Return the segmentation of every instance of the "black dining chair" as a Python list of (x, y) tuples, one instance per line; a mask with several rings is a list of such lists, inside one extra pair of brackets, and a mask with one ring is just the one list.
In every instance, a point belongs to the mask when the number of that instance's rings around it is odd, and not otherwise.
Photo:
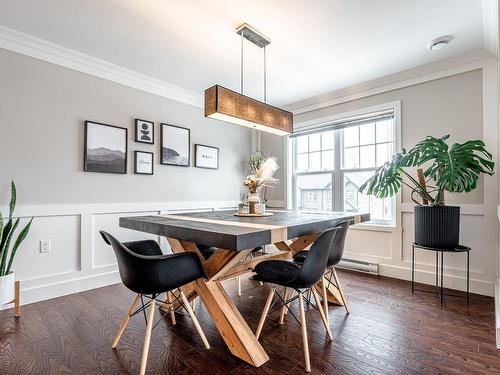
[[(341, 299), (347, 314), (349, 314), (349, 310), (345, 296), (336, 272), (335, 267), (340, 261), (343, 255), (346, 236), (349, 227), (352, 223), (352, 219), (348, 219), (337, 224), (337, 228), (340, 229), (333, 241), (328, 260), (325, 274), (322, 280), (323, 292), (323, 303), (326, 317), (329, 321), (328, 299), (327, 292), (328, 287), (333, 283), (337, 288), (340, 294)], [(303, 264), (308, 254), (307, 249), (296, 253), (293, 258), (293, 261), (298, 264)], [(332, 278), (334, 279), (334, 283), (332, 282)]]
[[(105, 231), (100, 231), (101, 236), (107, 244), (112, 246), (118, 262), (119, 274), (124, 285), (129, 289), (137, 294), (124, 319), (112, 344), (112, 349), (116, 347), (131, 317), (143, 311), (146, 322), (146, 330), (140, 368), (140, 375), (145, 374), (154, 317), (156, 303), (166, 304), (156, 298), (161, 294), (166, 292), (168, 297), (168, 308), (173, 316), (176, 304), (185, 308), (192, 320), (206, 348), (210, 348), (209, 344), (201, 327), (185, 295), (179, 288), (184, 285), (201, 278), (206, 278), (205, 271), (197, 254), (191, 253), (171, 254), (163, 255), (161, 249), (156, 241), (148, 240), (122, 243)], [(140, 300), (142, 307), (136, 308)], [(149, 300), (144, 304), (144, 298)]]
[[(281, 309), (280, 323), (281, 323), (284, 311), (289, 308), (290, 303), (297, 299), (299, 303), (300, 321), (302, 336), (305, 361), (305, 367), (307, 372), (311, 372), (305, 313), (304, 310), (304, 294), (310, 290), (314, 297), (317, 309), (324, 325), (330, 341), (333, 340), (332, 334), (318, 295), (315, 289), (315, 285), (321, 280), (325, 272), (331, 247), (339, 228), (332, 228), (326, 230), (321, 233), (312, 245), (307, 256), (301, 266), (295, 263), (287, 260), (270, 260), (261, 262), (257, 264), (254, 270), (255, 274), (252, 279), (273, 284), (265, 304), (256, 332), (257, 339), (259, 338), (264, 324), (273, 303), (274, 295), (278, 296), (275, 302), (280, 301), (281, 305), (273, 309), (271, 312)], [(285, 297), (288, 287), (297, 293), (296, 297), (289, 298)], [(283, 287), (282, 295), (276, 291), (276, 285)]]

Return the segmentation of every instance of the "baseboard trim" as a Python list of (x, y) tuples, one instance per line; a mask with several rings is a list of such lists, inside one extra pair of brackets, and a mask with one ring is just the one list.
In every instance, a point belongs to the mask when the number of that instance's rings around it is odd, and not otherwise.
[[(102, 287), (119, 283), (121, 282), (118, 271), (109, 272), (82, 276), (58, 282), (43, 284), (27, 288), (23, 288), (23, 284), (21, 281), (21, 305), (25, 305), (41, 301), (59, 297)], [(14, 306), (13, 304), (0, 306), (0, 310), (8, 309)]]
[[(395, 278), (403, 280), (411, 281), (411, 268), (381, 263), (379, 265), (379, 275)], [(470, 281), (470, 292), (473, 293), (493, 297), (495, 294), (495, 283), (484, 280), (473, 279), (471, 276)], [(466, 278), (461, 276), (444, 273), (444, 287), (460, 291), (466, 291)], [(435, 273), (430, 271), (415, 269), (415, 280), (419, 283), (430, 285), (435, 285)]]
[[(25, 305), (41, 301), (111, 285), (121, 283), (118, 271), (111, 271), (98, 274), (94, 274), (76, 277), (70, 279), (52, 283), (48, 283), (26, 288), (22, 288), (21, 282), (21, 305)], [(471, 278), (470, 282), (471, 292), (478, 294), (489, 296), (495, 296), (496, 326), (497, 346), (500, 350), (500, 298), (499, 281), (495, 284), (491, 282)], [(403, 267), (380, 263), (379, 266), (379, 275), (405, 280), (411, 280), (411, 269), (408, 267)], [(460, 276), (455, 275), (445, 274), (445, 287), (461, 291), (465, 290), (465, 278)], [(429, 285), (434, 285), (434, 273), (422, 270), (416, 270), (416, 279), (419, 283), (423, 283)], [(12, 308), (13, 304), (0, 306), (0, 310)]]

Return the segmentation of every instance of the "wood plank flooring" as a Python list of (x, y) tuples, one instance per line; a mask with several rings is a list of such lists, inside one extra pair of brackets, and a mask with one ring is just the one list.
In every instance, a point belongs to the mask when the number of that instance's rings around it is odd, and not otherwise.
[[(343, 307), (330, 307), (330, 317), (334, 340), (329, 344), (317, 310), (309, 309), (307, 313), (312, 373), (320, 374), (500, 374), (500, 352), (495, 349), (494, 322), (494, 303), (492, 298), (471, 295), (470, 306), (466, 305), (463, 299), (447, 297), (442, 308), (434, 295), (420, 292), (412, 296), (409, 282), (387, 278), (369, 276), (338, 271), (350, 304), (351, 314), (346, 315)], [(116, 332), (134, 296), (120, 284), (24, 306), (19, 320), (13, 317), (13, 310), (0, 311), (0, 374), (138, 374), (145, 326), (143, 315), (133, 316), (115, 352), (110, 347)], [(198, 302), (196, 312), (212, 348), (206, 351), (188, 315), (177, 313), (177, 326), (171, 326), (169, 320), (162, 321), (153, 331), (148, 366), (148, 374), (304, 374), (300, 330), (298, 323), (288, 314), (284, 325), (278, 325), (279, 313), (272, 315), (265, 324), (261, 337), (261, 341), (271, 360), (258, 369), (249, 366), (230, 354), (203, 307)], [(236, 281), (228, 280), (225, 285), (251, 328), (255, 329), (269, 289), (243, 277), (243, 295), (236, 298)], [(296, 303), (291, 309), (298, 315)]]

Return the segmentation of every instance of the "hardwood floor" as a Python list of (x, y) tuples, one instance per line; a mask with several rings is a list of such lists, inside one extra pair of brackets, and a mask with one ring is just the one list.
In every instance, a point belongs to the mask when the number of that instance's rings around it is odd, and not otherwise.
[[(440, 308), (439, 299), (430, 294), (419, 292), (412, 296), (409, 282), (386, 278), (368, 276), (338, 271), (352, 312), (347, 316), (343, 307), (330, 307), (330, 319), (334, 340), (329, 344), (318, 312), (309, 308), (307, 315), (312, 373), (321, 374), (473, 374), (500, 373), (500, 351), (495, 350), (494, 323), (494, 303), (492, 298), (471, 295), (470, 306), (465, 305), (464, 299), (448, 297)], [(24, 306), (17, 321), (12, 310), (0, 311), (0, 374), (138, 374), (145, 327), (143, 315), (138, 315), (132, 318), (116, 350), (111, 350), (111, 343), (134, 296), (120, 284)], [(278, 325), (279, 311), (268, 319), (261, 335), (261, 341), (271, 360), (258, 369), (249, 366), (230, 354), (202, 305), (198, 303), (196, 313), (212, 348), (206, 350), (188, 314), (177, 314), (177, 326), (171, 326), (170, 319), (163, 320), (153, 331), (148, 364), (148, 374), (304, 374), (301, 334), (299, 324), (288, 313), (284, 325)], [(236, 297), (236, 282), (232, 280), (226, 282), (231, 295), (252, 329), (256, 328), (269, 288), (242, 277), (243, 296)], [(297, 302), (291, 308), (298, 315)]]

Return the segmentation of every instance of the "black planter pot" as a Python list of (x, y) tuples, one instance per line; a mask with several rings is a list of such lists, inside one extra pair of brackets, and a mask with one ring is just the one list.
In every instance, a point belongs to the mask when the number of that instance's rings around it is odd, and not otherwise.
[(452, 249), (457, 247), (459, 243), (460, 207), (454, 206), (420, 206), (416, 205), (414, 211), (415, 243), (423, 246), (444, 249)]

